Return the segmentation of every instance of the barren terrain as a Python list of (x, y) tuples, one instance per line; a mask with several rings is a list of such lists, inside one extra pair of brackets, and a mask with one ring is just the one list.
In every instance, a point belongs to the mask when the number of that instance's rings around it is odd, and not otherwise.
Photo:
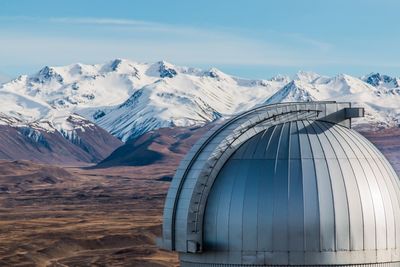
[(177, 257), (173, 254), (158, 250), (155, 245), (155, 239), (161, 232), (162, 209), (165, 195), (168, 186), (165, 177), (171, 175), (173, 168), (167, 169), (163, 166), (153, 165), (151, 174), (145, 167), (130, 167), (115, 169), (87, 170), (75, 168), (62, 168), (39, 165), (24, 161), (12, 162), (2, 161), (0, 165), (0, 266), (172, 266), (177, 265)]

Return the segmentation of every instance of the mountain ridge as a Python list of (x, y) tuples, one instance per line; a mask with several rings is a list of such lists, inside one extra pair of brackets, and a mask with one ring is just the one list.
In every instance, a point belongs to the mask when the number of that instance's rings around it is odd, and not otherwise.
[[(136, 138), (149, 131), (167, 127), (192, 127), (202, 125), (222, 117), (228, 117), (264, 103), (270, 104), (279, 102), (332, 100), (349, 101), (366, 108), (366, 117), (356, 123), (361, 127), (386, 128), (399, 126), (400, 117), (400, 83), (399, 78), (377, 73), (372, 73), (359, 78), (344, 74), (328, 77), (312, 72), (300, 71), (292, 77), (281, 75), (267, 79), (247, 79), (229, 75), (216, 68), (202, 70), (197, 68), (176, 66), (165, 61), (160, 61), (153, 63), (140, 63), (124, 59), (115, 59), (105, 63), (92, 65), (79, 63), (57, 67), (46, 66), (33, 75), (23, 75), (0, 86), (0, 97), (4, 103), (0, 108), (0, 124), (15, 127), (28, 127), (40, 130), (60, 133), (66, 138), (75, 134), (78, 125), (88, 127), (92, 124), (104, 129), (111, 134), (123, 141)], [(75, 118), (73, 123), (67, 120), (71, 117)]]

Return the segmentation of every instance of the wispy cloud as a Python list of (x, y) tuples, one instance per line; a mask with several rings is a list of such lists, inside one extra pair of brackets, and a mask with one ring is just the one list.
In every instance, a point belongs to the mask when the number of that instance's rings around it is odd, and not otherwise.
[(2, 16), (0, 21), (13, 23), (12, 29), (0, 26), (0, 57), (3, 62), (13, 62), (13, 64), (22, 64), (33, 61), (37, 64), (60, 64), (71, 63), (76, 61), (99, 62), (115, 57), (123, 57), (143, 61), (150, 61), (164, 59), (180, 64), (225, 65), (254, 65), (277, 66), (309, 66), (317, 64), (325, 64), (338, 61), (329, 57), (330, 44), (298, 34), (286, 34), (286, 42), (277, 42), (273, 35), (267, 38), (259, 39), (243, 34), (235, 33), (234, 29), (209, 29), (136, 20), (125, 19), (81, 17), (77, 18), (67, 17), (51, 17), (47, 18), (31, 17), (12, 17)]
[(333, 48), (333, 45), (327, 42), (322, 41), (308, 37), (305, 36), (299, 33), (284, 33), (283, 35), (287, 36), (288, 37), (293, 40), (297, 40), (297, 41), (310, 46), (314, 47), (319, 50), (327, 52)]
[(67, 23), (83, 24), (106, 25), (118, 25), (139, 26), (155, 26), (159, 24), (144, 21), (136, 20), (121, 19), (103, 18), (94, 18), (90, 17), (82, 18), (60, 17), (58, 18), (48, 18), (47, 20), (52, 21), (50, 22)]

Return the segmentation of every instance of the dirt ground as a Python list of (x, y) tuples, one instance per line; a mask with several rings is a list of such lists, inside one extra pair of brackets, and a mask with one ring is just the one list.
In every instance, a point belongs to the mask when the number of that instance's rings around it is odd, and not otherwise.
[(165, 181), (165, 176), (169, 176), (173, 171), (161, 166), (153, 166), (151, 175), (146, 168), (135, 168), (131, 167), (111, 169), (87, 170), (76, 168), (59, 168), (33, 164), (29, 162), (0, 162), (0, 266), (178, 266), (176, 254), (158, 250), (155, 244), (155, 238), (161, 234), (162, 212), (165, 196), (169, 183)]

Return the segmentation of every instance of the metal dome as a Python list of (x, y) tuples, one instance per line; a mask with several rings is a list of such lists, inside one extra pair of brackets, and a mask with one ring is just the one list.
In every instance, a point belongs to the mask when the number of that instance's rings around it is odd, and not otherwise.
[(163, 239), (164, 248), (180, 251), (181, 266), (265, 266), (280, 265), (287, 266), (304, 265), (308, 266), (323, 265), (371, 265), (400, 266), (400, 182), (393, 169), (383, 155), (366, 139), (350, 128), (351, 117), (362, 116), (362, 110), (351, 108), (349, 103), (318, 102), (305, 104), (293, 103), (261, 107), (243, 114), (214, 129), (195, 146), (179, 168), (169, 191), (164, 212)]

